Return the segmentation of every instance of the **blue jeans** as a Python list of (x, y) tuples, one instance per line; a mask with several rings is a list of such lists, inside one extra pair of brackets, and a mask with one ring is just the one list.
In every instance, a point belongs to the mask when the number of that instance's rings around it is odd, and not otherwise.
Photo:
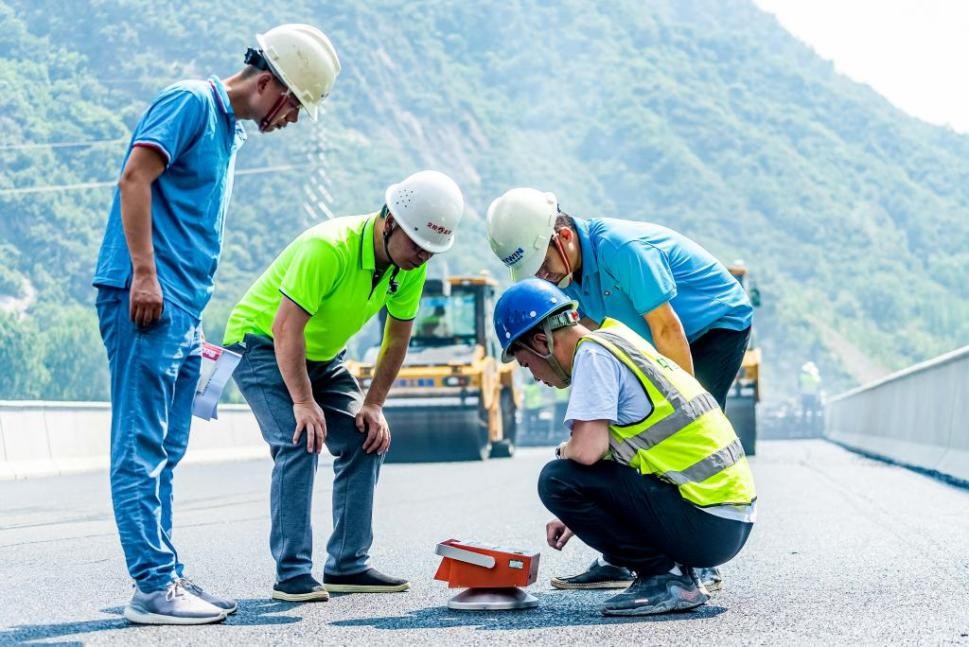
[(111, 402), (112, 406), (110, 483), (115, 518), (129, 573), (143, 593), (162, 590), (175, 578), (182, 576), (183, 568), (172, 541), (173, 471), (187, 449), (194, 396), (201, 365), (200, 327), (197, 319), (166, 300), (161, 318), (146, 328), (138, 327), (129, 317), (129, 290), (101, 287), (96, 302), (101, 334), (107, 352), (111, 379)]
[[(232, 348), (244, 354), (233, 377), (257, 419), (274, 461), (270, 493), (271, 521), (270, 548), (277, 565), (277, 582), (311, 573), (313, 541), (311, 522), (312, 497), (319, 455), (307, 452), (304, 435), (296, 445), (291, 441), (296, 426), (292, 400), (278, 367), (273, 342), (269, 338), (248, 334), (241, 345)], [(354, 574), (368, 569), (369, 551), (373, 541), (372, 520), (374, 493), (384, 456), (365, 452), (362, 447), (365, 436), (355, 427), (355, 416), (362, 402), (360, 387), (344, 365), (341, 356), (327, 362), (306, 362), (315, 400), (324, 411), (327, 428), (325, 444), (334, 457), (332, 503), (333, 531), (327, 545), (328, 558), (324, 567), (325, 573), (333, 575)]]

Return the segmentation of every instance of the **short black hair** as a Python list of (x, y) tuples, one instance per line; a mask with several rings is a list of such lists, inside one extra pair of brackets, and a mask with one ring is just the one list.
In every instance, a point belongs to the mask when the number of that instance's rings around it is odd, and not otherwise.
[(263, 51), (251, 48), (248, 48), (244, 58), (245, 67), (242, 73), (242, 78), (246, 79), (262, 72), (267, 72), (271, 74), (274, 81), (284, 89), (288, 89), (288, 87), (276, 73), (266, 59)]
[(572, 216), (559, 210), (554, 225), (554, 230), (557, 231), (562, 228), (567, 227), (574, 230), (575, 228), (575, 221)]

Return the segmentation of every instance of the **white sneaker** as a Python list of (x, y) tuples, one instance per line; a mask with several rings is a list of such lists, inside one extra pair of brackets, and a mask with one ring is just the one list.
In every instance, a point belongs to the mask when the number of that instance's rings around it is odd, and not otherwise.
[(223, 621), (227, 615), (225, 611), (193, 595), (184, 589), (179, 582), (172, 582), (165, 590), (148, 593), (143, 593), (136, 587), (134, 595), (124, 610), (124, 617), (132, 623), (143, 624), (165, 624), (182, 625), (205, 624)]
[(230, 598), (223, 598), (207, 591), (197, 584), (188, 578), (182, 576), (178, 581), (181, 586), (189, 593), (215, 606), (229, 614), (235, 613), (237, 609), (237, 605), (236, 601)]

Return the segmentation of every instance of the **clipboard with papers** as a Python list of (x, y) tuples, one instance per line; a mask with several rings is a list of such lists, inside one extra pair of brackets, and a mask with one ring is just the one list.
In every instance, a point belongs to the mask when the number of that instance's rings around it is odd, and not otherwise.
[(193, 415), (205, 420), (217, 419), (217, 406), (225, 387), (241, 359), (241, 355), (235, 352), (214, 344), (203, 342), (202, 347), (202, 363), (200, 377), (193, 405)]

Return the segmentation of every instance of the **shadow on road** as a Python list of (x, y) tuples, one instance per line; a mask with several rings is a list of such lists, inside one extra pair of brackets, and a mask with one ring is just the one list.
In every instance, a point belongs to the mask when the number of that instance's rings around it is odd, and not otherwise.
[[(65, 638), (100, 632), (115, 631), (131, 632), (131, 641), (137, 641), (135, 632), (142, 630), (142, 626), (131, 624), (122, 617), (123, 607), (115, 607), (101, 610), (118, 618), (51, 624), (20, 625), (0, 630), (0, 644), (27, 645), (50, 639)], [(276, 616), (272, 614), (293, 608), (293, 604), (262, 599), (245, 599), (238, 601), (238, 611), (228, 617), (224, 624), (234, 626), (267, 626), (299, 623), (303, 618), (295, 616)], [(68, 642), (44, 642), (43, 645), (57, 645), (61, 647), (69, 645), (83, 645), (83, 640), (76, 639)], [(198, 632), (199, 626), (187, 628)]]
[(237, 600), (238, 606), (238, 611), (228, 617), (225, 624), (236, 626), (251, 626), (292, 624), (302, 621), (302, 617), (296, 616), (278, 616), (273, 614), (291, 609), (299, 605), (293, 603), (270, 600), (265, 598), (258, 598), (254, 599), (245, 599)]
[[(480, 630), (515, 630), (573, 626), (676, 621), (696, 621), (717, 616), (726, 611), (725, 607), (706, 605), (690, 612), (638, 617), (606, 617), (599, 614), (598, 606), (604, 598), (600, 595), (575, 591), (566, 593), (535, 593), (540, 601), (539, 607), (529, 610), (489, 611), (455, 611), (443, 606), (423, 609), (411, 612), (403, 616), (377, 617), (335, 621), (329, 624), (340, 627), (370, 627), (390, 630), (445, 629), (459, 627), (474, 627)], [(569, 599), (567, 604), (560, 604), (565, 599)]]

